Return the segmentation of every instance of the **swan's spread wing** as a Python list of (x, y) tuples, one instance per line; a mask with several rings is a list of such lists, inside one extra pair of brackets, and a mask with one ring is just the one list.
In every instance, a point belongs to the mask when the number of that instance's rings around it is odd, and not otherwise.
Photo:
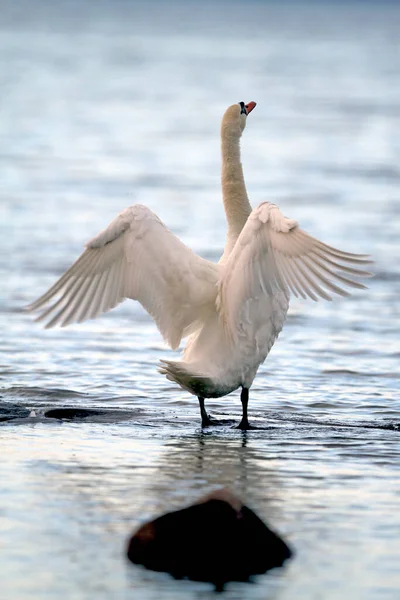
[(165, 227), (155, 214), (144, 206), (136, 205), (122, 211), (107, 228), (87, 243), (86, 249), (80, 257), (46, 293), (27, 308), (31, 310), (42, 310), (37, 320), (48, 320), (46, 327), (63, 326), (93, 318), (117, 305), (126, 298), (138, 300), (154, 319), (165, 340), (174, 348), (178, 346), (183, 335), (187, 333), (201, 317), (203, 312), (215, 304), (218, 267), (196, 255)]
[(367, 277), (371, 274), (359, 267), (369, 264), (368, 256), (343, 252), (325, 244), (307, 234), (299, 228), (296, 222), (283, 216), (278, 207), (270, 203), (261, 203), (250, 215), (225, 266), (219, 287), (218, 304), (220, 312), (231, 331), (235, 328), (240, 309), (248, 299), (257, 298), (263, 295), (274, 296), (282, 291), (287, 298), (292, 292), (295, 296), (308, 297), (316, 301), (320, 297), (331, 301), (331, 293), (345, 296), (349, 295), (345, 287), (362, 288), (366, 287), (353, 279)]

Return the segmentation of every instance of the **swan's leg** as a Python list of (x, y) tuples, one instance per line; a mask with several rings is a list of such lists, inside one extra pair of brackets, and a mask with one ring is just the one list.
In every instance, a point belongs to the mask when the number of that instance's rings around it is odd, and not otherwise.
[(248, 416), (247, 412), (249, 395), (249, 389), (244, 387), (243, 386), (241, 394), (242, 412), (242, 417), (241, 421), (237, 427), (238, 429), (247, 430), (252, 429), (256, 429), (250, 425), (248, 420)]
[(203, 397), (198, 397), (199, 402), (202, 421), (202, 427), (205, 427), (215, 425), (219, 425), (223, 424), (223, 421), (220, 421), (216, 419), (211, 418), (207, 413), (205, 408), (204, 399)]
[(206, 411), (205, 406), (204, 398), (202, 397), (198, 397), (200, 408), (202, 423), (202, 427), (204, 427), (208, 426), (212, 424), (212, 422)]

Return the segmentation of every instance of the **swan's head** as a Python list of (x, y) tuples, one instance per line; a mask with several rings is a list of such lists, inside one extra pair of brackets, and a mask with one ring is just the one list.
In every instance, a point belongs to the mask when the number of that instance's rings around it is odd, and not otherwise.
[(255, 108), (256, 104), (253, 100), (247, 104), (240, 102), (229, 107), (224, 114), (222, 122), (222, 134), (235, 137), (240, 137), (246, 125), (247, 115)]

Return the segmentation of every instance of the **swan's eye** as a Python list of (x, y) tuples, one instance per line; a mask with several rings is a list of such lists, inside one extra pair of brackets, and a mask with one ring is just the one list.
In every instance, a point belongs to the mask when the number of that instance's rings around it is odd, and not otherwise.
[(239, 102), (239, 104), (241, 108), (241, 114), (245, 114), (247, 116), (248, 113), (247, 112), (246, 107), (244, 102)]

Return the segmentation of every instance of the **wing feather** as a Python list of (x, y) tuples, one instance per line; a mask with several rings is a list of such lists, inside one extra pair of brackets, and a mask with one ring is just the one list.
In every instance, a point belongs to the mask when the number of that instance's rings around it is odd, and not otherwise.
[[(93, 305), (96, 299), (96, 289), (100, 282), (100, 274), (95, 275), (87, 278), (87, 281), (79, 297), (75, 301), (71, 312), (64, 322), (62, 326), (66, 326), (74, 322), (80, 323), (91, 318), (92, 310)], [(113, 303), (110, 307), (118, 305), (117, 303)]]
[(297, 229), (297, 234), (307, 245), (307, 247), (316, 247), (322, 250), (323, 253), (330, 255), (337, 258), (341, 258), (345, 260), (350, 263), (359, 264), (371, 264), (371, 260), (369, 255), (361, 254), (357, 254), (345, 252), (337, 249), (324, 243), (308, 234), (301, 229)]
[(289, 274), (292, 282), (300, 297), (304, 299), (308, 298), (303, 287), (294, 268), (293, 262), (289, 260), (288, 261), (286, 257), (283, 257), (283, 259)]
[[(340, 270), (351, 275), (360, 277), (364, 277), (369, 276), (365, 270), (357, 269), (344, 264), (340, 264)], [(331, 266), (336, 267), (338, 266), (338, 263), (334, 261), (326, 255), (325, 255), (320, 251), (316, 248), (313, 250), (313, 254), (325, 263)]]
[[(319, 258), (315, 256), (312, 247), (309, 253), (304, 253), (302, 245), (298, 243), (295, 233), (292, 237), (293, 248), (297, 248), (298, 254), (293, 257), (299, 271), (304, 274), (302, 266), (304, 266), (318, 279), (323, 283), (332, 291), (345, 296), (349, 295), (346, 291), (336, 286), (325, 277), (323, 273), (351, 287), (362, 289), (365, 289), (365, 286), (346, 277), (337, 272), (343, 270), (340, 262), (328, 261), (330, 265), (334, 266), (335, 271), (325, 265)], [(364, 271), (357, 270), (357, 274), (360, 276), (368, 276), (369, 274)]]
[(90, 263), (94, 260), (95, 256), (93, 254), (86, 250), (81, 256), (64, 274), (49, 290), (35, 301), (27, 306), (27, 310), (33, 311), (41, 308), (46, 305), (49, 300), (58, 293), (69, 280), (80, 275), (77, 271), (81, 268), (82, 270), (86, 268), (88, 272), (92, 269)]
[[(232, 334), (237, 330), (243, 307), (251, 299), (259, 298), (261, 295), (278, 298), (281, 291), (287, 299), (291, 294), (304, 298), (332, 300), (331, 294), (349, 296), (348, 288), (364, 289), (366, 287), (356, 279), (372, 276), (363, 267), (372, 262), (366, 254), (360, 255), (339, 250), (320, 241), (301, 230), (296, 222), (283, 216), (278, 207), (270, 203), (263, 203), (252, 211), (224, 267), (224, 272), (219, 284), (218, 305), (223, 320)], [(287, 300), (281, 300), (285, 305)]]
[(309, 270), (303, 268), (304, 263), (303, 263), (296, 257), (293, 259), (296, 266), (298, 274), (298, 277), (302, 279), (303, 285), (303, 289), (306, 295), (315, 301), (318, 301), (318, 296), (323, 297), (327, 300), (332, 300), (320, 287), (313, 279), (311, 274)]
[(294, 282), (292, 278), (288, 269), (288, 266), (285, 261), (284, 257), (277, 254), (276, 258), (277, 268), (281, 272), (283, 276), (287, 286), (292, 293), (295, 297), (299, 297), (299, 294), (297, 290)]
[(207, 308), (214, 307), (220, 268), (196, 255), (168, 230), (153, 212), (141, 205), (135, 205), (121, 212), (108, 227), (88, 243), (85, 251), (49, 290), (29, 306), (28, 310), (41, 311), (37, 320), (47, 322), (46, 327), (63, 326), (93, 318), (113, 308), (126, 298), (137, 299), (153, 317), (165, 340), (174, 348), (178, 346), (182, 336), (192, 329), (194, 325)]
[[(65, 306), (67, 296), (73, 297), (75, 293), (79, 290), (80, 284), (81, 283), (79, 279), (73, 279), (67, 286), (65, 292), (54, 304), (50, 304), (50, 306), (45, 310), (35, 319), (37, 322), (44, 321), (53, 313), (60, 308), (60, 310), (57, 314), (57, 319)], [(46, 329), (47, 328), (51, 327), (50, 322), (46, 325)], [(45, 303), (44, 306), (48, 306)]]

